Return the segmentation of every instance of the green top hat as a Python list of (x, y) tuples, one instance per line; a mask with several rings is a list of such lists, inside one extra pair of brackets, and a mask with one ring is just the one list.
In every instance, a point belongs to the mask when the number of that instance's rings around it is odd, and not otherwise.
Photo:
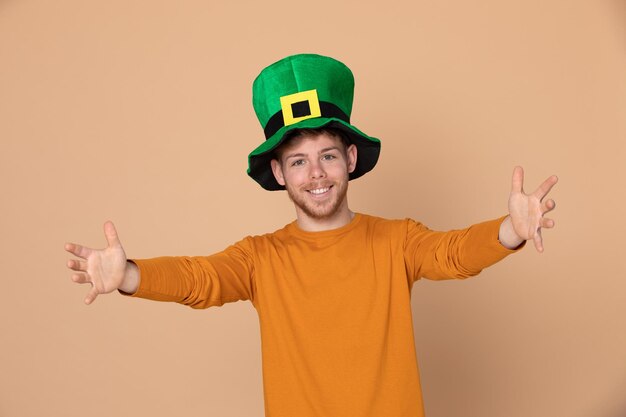
[(286, 134), (295, 129), (330, 127), (340, 129), (351, 142), (357, 146), (358, 152), (356, 169), (350, 174), (349, 179), (357, 178), (374, 168), (380, 152), (380, 141), (363, 133), (350, 124), (354, 87), (354, 78), (350, 69), (342, 63), (332, 58), (313, 54), (300, 54), (287, 57), (267, 67), (258, 75), (253, 84), (253, 105), (257, 116), (264, 130), (266, 140), (248, 155), (249, 165), (247, 173), (263, 187), (268, 190), (280, 190), (285, 188), (276, 182), (271, 169), (270, 161), (274, 156), (273, 152), (283, 141)]

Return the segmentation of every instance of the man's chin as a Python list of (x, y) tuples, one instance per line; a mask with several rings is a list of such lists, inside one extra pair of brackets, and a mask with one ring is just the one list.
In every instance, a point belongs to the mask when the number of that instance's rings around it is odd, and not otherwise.
[(316, 220), (328, 220), (333, 218), (338, 212), (338, 208), (332, 208), (334, 209), (323, 211), (317, 211), (317, 212), (309, 210), (305, 211), (308, 216)]
[(295, 198), (291, 194), (290, 198), (299, 212), (303, 213), (309, 218), (317, 220), (326, 220), (330, 219), (337, 214), (342, 204), (338, 201), (326, 201), (321, 204), (316, 204), (315, 200), (310, 202)]
[(330, 187), (328, 198), (322, 199), (304, 190), (294, 191), (287, 186), (287, 192), (290, 199), (294, 204), (299, 212), (303, 213), (308, 217), (315, 220), (322, 221), (331, 219), (339, 213), (346, 197), (347, 190), (347, 186), (344, 188), (335, 184)]

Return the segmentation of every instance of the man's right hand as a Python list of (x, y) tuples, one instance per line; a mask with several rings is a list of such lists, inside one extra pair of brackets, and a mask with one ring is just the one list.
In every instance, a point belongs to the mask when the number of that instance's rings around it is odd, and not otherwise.
[(103, 249), (94, 249), (71, 243), (65, 244), (65, 250), (80, 258), (68, 260), (67, 267), (73, 270), (72, 280), (77, 283), (89, 283), (93, 286), (84, 300), (86, 304), (91, 304), (99, 294), (106, 294), (119, 289), (127, 293), (135, 293), (139, 284), (139, 270), (134, 263), (128, 262), (124, 251), (117, 234), (115, 227), (111, 221), (104, 223), (104, 231), (108, 246)]

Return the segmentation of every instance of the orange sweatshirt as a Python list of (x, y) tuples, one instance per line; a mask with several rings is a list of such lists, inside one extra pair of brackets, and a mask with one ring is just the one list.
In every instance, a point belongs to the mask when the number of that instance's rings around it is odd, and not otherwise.
[(177, 302), (196, 308), (205, 308), (239, 300), (251, 300), (258, 313), (261, 331), (264, 392), (266, 417), (420, 417), (424, 415), (414, 341), (410, 295), (413, 282), (422, 277), (433, 279), (462, 278), (474, 275), (512, 252), (498, 242), (498, 229), (503, 218), (475, 225), (467, 229), (447, 232), (435, 232), (412, 220), (388, 220), (357, 213), (349, 224), (338, 229), (320, 232), (301, 231), (295, 222), (271, 234), (247, 237), (217, 254), (200, 257), (167, 257), (135, 261), (141, 272), (140, 287), (134, 296), (156, 300)]

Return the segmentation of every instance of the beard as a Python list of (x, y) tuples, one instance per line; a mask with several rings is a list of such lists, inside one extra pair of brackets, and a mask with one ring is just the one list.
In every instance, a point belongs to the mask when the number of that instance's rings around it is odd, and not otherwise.
[[(312, 183), (298, 189), (287, 184), (285, 186), (289, 197), (296, 207), (304, 213), (310, 218), (317, 220), (324, 220), (332, 218), (340, 209), (346, 200), (348, 185), (348, 174), (340, 182), (332, 183), (321, 182), (317, 183)], [(309, 198), (306, 189), (321, 188), (323, 187), (331, 187), (330, 192), (334, 192), (334, 197), (321, 201), (315, 201)]]

